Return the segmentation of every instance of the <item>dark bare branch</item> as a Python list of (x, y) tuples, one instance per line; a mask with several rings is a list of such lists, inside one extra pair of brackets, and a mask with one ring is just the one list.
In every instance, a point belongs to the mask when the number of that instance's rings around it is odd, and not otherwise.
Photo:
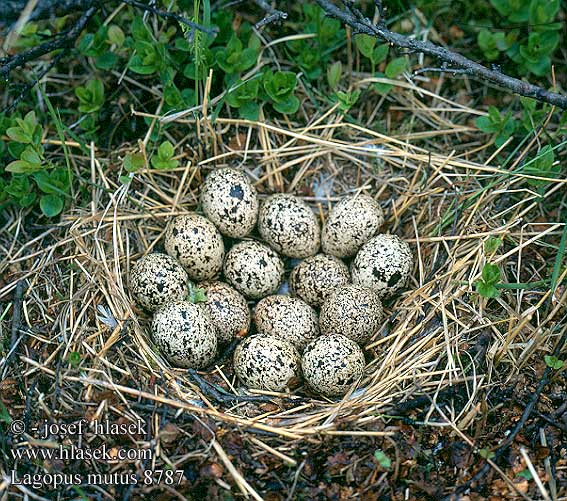
[(329, 0), (316, 0), (320, 7), (330, 16), (342, 21), (353, 29), (355, 33), (361, 33), (376, 37), (394, 46), (414, 52), (422, 53), (435, 58), (453, 67), (461, 70), (460, 72), (472, 77), (492, 83), (516, 94), (527, 97), (556, 106), (562, 109), (567, 109), (567, 96), (554, 92), (549, 91), (540, 87), (507, 75), (494, 69), (490, 69), (457, 53), (427, 41), (421, 41), (391, 31), (382, 23), (375, 25), (348, 1), (348, 8), (341, 9)]
[(15, 69), (21, 67), (27, 63), (55, 51), (72, 47), (90, 19), (98, 9), (99, 5), (95, 4), (84, 12), (72, 29), (65, 33), (61, 34), (50, 40), (23, 52), (7, 58), (0, 59), (0, 77), (7, 80), (11, 72)]
[(217, 30), (200, 25), (181, 15), (172, 12), (160, 10), (150, 5), (134, 0), (122, 0), (122, 3), (150, 12), (164, 19), (172, 19), (189, 27), (203, 32), (209, 35), (215, 35)]
[(280, 22), (288, 18), (288, 14), (287, 13), (274, 8), (265, 0), (254, 0), (255, 4), (267, 13), (266, 17), (265, 17), (254, 26), (258, 29), (273, 22)]

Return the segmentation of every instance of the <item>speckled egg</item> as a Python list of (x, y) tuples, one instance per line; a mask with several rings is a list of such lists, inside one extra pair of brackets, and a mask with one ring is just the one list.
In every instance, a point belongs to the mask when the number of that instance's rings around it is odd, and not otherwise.
[(355, 254), (359, 248), (377, 234), (384, 221), (383, 211), (378, 203), (370, 195), (360, 194), (360, 195), (344, 198), (333, 207), (323, 228), (322, 235), (322, 248), (325, 253), (341, 258), (349, 257)]
[(256, 190), (243, 172), (228, 168), (213, 170), (207, 177), (201, 188), (201, 201), (203, 212), (207, 217), (224, 235), (234, 238), (241, 238), (249, 234), (256, 224), (258, 213), (258, 203)]
[(412, 253), (408, 244), (395, 235), (381, 234), (373, 238), (360, 249), (351, 265), (351, 271), (353, 282), (373, 289), (382, 297), (389, 297), (405, 285), (412, 269), (413, 261)]
[(340, 334), (334, 334), (327, 336), (322, 336), (307, 345), (302, 356), (301, 365), (304, 377), (309, 387), (317, 393), (330, 397), (344, 395), (363, 374), (365, 363), (363, 352), (357, 343)]
[(227, 254), (224, 265), (224, 274), (228, 282), (238, 291), (250, 299), (258, 299), (276, 292), (281, 284), (284, 272), (284, 263), (277, 254), (267, 246), (258, 242), (250, 240), (241, 242), (233, 246)]
[(329, 295), (321, 307), (319, 320), (321, 333), (325, 335), (341, 334), (361, 345), (365, 344), (382, 326), (383, 308), (379, 295), (372, 289), (358, 285), (349, 284), (341, 287)]
[(291, 273), (289, 283), (293, 294), (298, 296), (311, 306), (316, 307), (320, 306), (329, 294), (338, 287), (346, 284), (350, 282), (350, 277), (348, 268), (342, 261), (335, 257), (322, 254), (318, 254), (304, 260), (295, 267)]
[(320, 334), (317, 313), (313, 308), (299, 298), (281, 295), (273, 295), (264, 298), (257, 303), (254, 315), (255, 322), (258, 332), (275, 335), (293, 344), (300, 353), (307, 344)]
[(195, 213), (191, 213), (174, 218), (169, 224), (166, 229), (164, 246), (167, 253), (179, 261), (192, 280), (207, 280), (215, 277), (221, 271), (224, 255), (224, 245), (222, 237), (214, 225), (204, 217)]
[(300, 356), (292, 344), (276, 336), (267, 334), (256, 334), (244, 339), (237, 347), (234, 354), (234, 371), (242, 383), (249, 388), (272, 391), (283, 391), (300, 376)]
[(188, 294), (188, 275), (180, 264), (170, 256), (162, 253), (151, 253), (138, 260), (131, 269), (130, 276), (130, 289), (137, 303), (142, 307), (152, 312), (169, 300), (185, 299)]
[(244, 336), (249, 330), (251, 319), (250, 313), (246, 299), (237, 291), (227, 284), (219, 281), (203, 282), (197, 285), (203, 289), (207, 299), (203, 304), (206, 305), (212, 320), (216, 327), (218, 336), (219, 343), (229, 343), (237, 336)]
[(260, 207), (258, 218), (258, 230), (263, 239), (274, 249), (285, 256), (296, 258), (304, 258), (316, 254), (320, 245), (320, 226), (316, 216), (305, 202), (296, 196), (288, 194), (275, 194), (267, 198)]
[(163, 355), (174, 364), (179, 367), (198, 369), (209, 366), (214, 360), (217, 348), (217, 336), (216, 329), (211, 318), (203, 305), (195, 304), (185, 301), (173, 301), (165, 304), (157, 310), (153, 318), (152, 327), (153, 340)]

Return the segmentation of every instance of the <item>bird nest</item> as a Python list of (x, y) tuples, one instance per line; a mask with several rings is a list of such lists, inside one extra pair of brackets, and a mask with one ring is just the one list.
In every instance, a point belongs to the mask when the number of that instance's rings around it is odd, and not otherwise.
[[(565, 301), (564, 289), (512, 289), (489, 302), (475, 292), (474, 284), (488, 261), (500, 267), (503, 283), (528, 283), (542, 281), (550, 243), (559, 239), (562, 225), (537, 220), (532, 211), (542, 197), (551, 197), (565, 185), (563, 180), (549, 180), (543, 194), (532, 191), (514, 160), (505, 168), (498, 167), (497, 153), (487, 155), (488, 144), (472, 142), (478, 132), (466, 122), (480, 113), (456, 102), (443, 101), (443, 112), (425, 106), (411, 88), (402, 84), (395, 97), (426, 125), (421, 131), (391, 136), (346, 121), (335, 105), (302, 129), (287, 123), (225, 119), (213, 121), (188, 115), (167, 118), (143, 114), (150, 126), (145, 139), (109, 158), (102, 157), (93, 143), (87, 156), (71, 143), (75, 162), (90, 166), (90, 176), (78, 195), (90, 201), (66, 213), (58, 226), (45, 228), (36, 238), (9, 248), (9, 281), (3, 284), (2, 296), (15, 292), (17, 279), (27, 283), (21, 316), (22, 330), (28, 337), (27, 346), (16, 347), (24, 380), (41, 382), (30, 391), (38, 393), (46, 414), (53, 419), (86, 414), (91, 419), (117, 415), (134, 420), (166, 407), (170, 421), (186, 416), (218, 427), (246, 433), (258, 449), (286, 463), (297, 464), (289, 453), (289, 443), (318, 441), (325, 435), (388, 437), (397, 431), (388, 420), (414, 407), (416, 402), (429, 408), (425, 422), (435, 413), (437, 425), (448, 426), (461, 436), (479, 411), (478, 392), (524, 368), (534, 354), (549, 354), (558, 338), (552, 326)], [(161, 249), (166, 221), (198, 207), (198, 189), (208, 170), (226, 166), (244, 169), (255, 183), (261, 197), (274, 192), (291, 192), (301, 197), (324, 218), (330, 206), (347, 194), (364, 191), (379, 200), (386, 213), (385, 229), (409, 241), (416, 259), (407, 289), (385, 304), (385, 323), (365, 347), (367, 364), (363, 379), (343, 398), (331, 401), (311, 394), (304, 386), (291, 393), (248, 391), (240, 387), (233, 373), (229, 349), (210, 370), (197, 373), (172, 367), (152, 345), (148, 316), (135, 307), (127, 281), (132, 264), (145, 253)], [(122, 157), (133, 150), (144, 152), (152, 132), (166, 121), (188, 134), (175, 142), (180, 167), (166, 171), (141, 169), (126, 183), (119, 181)], [(215, 438), (210, 442), (243, 492), (258, 497)], [(496, 250), (485, 243), (494, 236), (505, 242)], [(460, 395), (440, 406), (441, 394)], [(511, 203), (511, 194), (520, 191), (525, 195)]]

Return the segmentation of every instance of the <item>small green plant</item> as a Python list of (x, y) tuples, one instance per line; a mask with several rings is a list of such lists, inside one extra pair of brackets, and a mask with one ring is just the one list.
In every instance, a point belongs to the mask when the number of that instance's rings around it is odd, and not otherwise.
[(239, 110), (239, 114), (241, 118), (254, 121), (258, 119), (260, 106), (258, 101), (258, 97), (260, 88), (261, 75), (258, 76), (244, 82), (239, 81), (235, 86), (232, 91), (227, 94), (226, 101), (228, 105)]
[(314, 38), (294, 40), (286, 44), (289, 49), (291, 59), (299, 68), (308, 80), (315, 81), (324, 75), (324, 71), (331, 63), (334, 52), (345, 44), (345, 32), (338, 20), (328, 17), (320, 7), (309, 3), (302, 3), (302, 21), (305, 34), (315, 34)]
[(75, 89), (75, 93), (79, 100), (79, 111), (83, 113), (93, 113), (100, 110), (104, 104), (104, 85), (102, 81), (98, 79), (93, 79), (88, 82), (85, 87), (80, 86)]
[(189, 282), (188, 285), (189, 290), (188, 301), (192, 303), (207, 302), (207, 297), (205, 293), (204, 289), (195, 286), (193, 283)]
[(486, 240), (484, 244), (484, 248), (485, 254), (493, 254), (499, 249), (503, 242), (501, 238), (491, 236)]
[(527, 468), (518, 473), (517, 476), (524, 479), (529, 481), (533, 479), (533, 477), (529, 469)]
[(505, 51), (510, 48), (513, 42), (510, 34), (506, 34), (503, 32), (496, 32), (494, 33), (485, 28), (478, 33), (477, 42), (485, 57), (489, 61), (494, 61), (500, 57), (500, 53)]
[(475, 282), (475, 288), (478, 294), (486, 298), (495, 298), (499, 296), (499, 289), (495, 286), (500, 282), (501, 274), (500, 270), (496, 264), (486, 263), (483, 268), (481, 275), (481, 279)]
[(327, 82), (331, 90), (336, 90), (340, 81), (342, 74), (343, 70), (342, 63), (338, 61), (327, 67)]
[(513, 119), (511, 113), (509, 112), (502, 116), (499, 110), (494, 106), (490, 106), (488, 110), (488, 116), (482, 116), (477, 118), (475, 124), (481, 130), (486, 133), (490, 133), (495, 135), (495, 145), (498, 147), (502, 146), (510, 137), (512, 137), (516, 129), (516, 123)]
[[(560, 0), (490, 0), (491, 4), (504, 19), (504, 23), (515, 26), (505, 34), (501, 31), (493, 31), (487, 28), (480, 29), (477, 38), (479, 47), (487, 60), (492, 61), (499, 59), (504, 55), (515, 64), (517, 73), (521, 75), (531, 73), (537, 76), (543, 76), (549, 74), (551, 67), (551, 58), (557, 48), (560, 37), (561, 24), (555, 22), (559, 11)], [(522, 25), (528, 25), (530, 30), (521, 30)]]
[(378, 449), (374, 452), (374, 457), (382, 468), (386, 470), (390, 469), (392, 465), (392, 461), (391, 460), (382, 450)]
[(173, 159), (174, 153), (174, 148), (170, 141), (165, 141), (160, 144), (156, 153), (152, 156), (151, 160), (151, 164), (155, 169), (164, 170), (173, 169), (177, 167), (180, 161)]
[(285, 114), (294, 114), (298, 109), (300, 104), (299, 100), (294, 94), (297, 83), (296, 75), (292, 72), (286, 71), (276, 71), (278, 72), (266, 71), (263, 77), (263, 88), (270, 99), (273, 107), (276, 111)]
[(348, 92), (336, 91), (336, 97), (338, 104), (339, 110), (344, 114), (348, 113), (349, 110), (355, 105), (358, 100), (360, 96), (360, 89), (352, 92)]
[(78, 367), (81, 361), (81, 354), (75, 351), (73, 351), (69, 353), (67, 360), (70, 366), (74, 368)]
[(145, 162), (143, 154), (138, 153), (131, 153), (125, 155), (123, 166), (124, 164), (124, 169), (128, 172), (135, 172), (141, 169), (145, 166)]
[(495, 453), (486, 448), (483, 448), (478, 451), (478, 452), (480, 456), (484, 459), (492, 459), (495, 457)]
[(233, 34), (227, 45), (223, 47), (217, 47), (213, 52), (215, 56), (215, 60), (219, 67), (228, 75), (239, 74), (255, 65), (257, 61), (259, 53), (260, 43), (259, 39), (255, 36), (251, 36), (248, 42), (248, 46), (244, 47), (242, 42), (233, 32)]
[[(546, 178), (551, 178), (557, 176), (560, 172), (560, 165), (555, 163), (555, 155), (552, 147), (546, 144), (540, 151), (535, 158), (525, 164), (522, 169), (522, 173), (528, 175)], [(549, 183), (542, 179), (534, 179), (528, 178), (527, 183), (533, 186), (540, 187), (547, 185)]]
[(545, 357), (544, 355), (544, 360), (547, 366), (555, 370), (560, 370), (564, 367), (565, 363), (563, 360), (561, 360), (554, 356), (546, 355)]
[(12, 174), (9, 182), (3, 179), (1, 183), (0, 201), (7, 201), (16, 203), (23, 208), (32, 206), (39, 196), (39, 206), (43, 214), (48, 217), (54, 217), (62, 211), (64, 204), (64, 200), (68, 195), (71, 182), (69, 171), (54, 165), (46, 160), (42, 142), (43, 130), (37, 119), (34, 111), (26, 114), (24, 118), (16, 117), (11, 125), (6, 128), (5, 132), (10, 141), (7, 146), (8, 153), (15, 159), (5, 167), (5, 171)]
[(369, 60), (371, 64), (371, 71), (374, 75), (376, 68), (376, 66), (384, 61), (388, 55), (389, 49), (388, 44), (377, 44), (377, 38), (364, 34), (360, 34), (355, 37), (356, 48), (357, 47), (361, 54)]

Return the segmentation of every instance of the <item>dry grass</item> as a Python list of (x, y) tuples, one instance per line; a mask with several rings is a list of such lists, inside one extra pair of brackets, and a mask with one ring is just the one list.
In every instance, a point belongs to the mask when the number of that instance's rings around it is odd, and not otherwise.
[[(215, 452), (243, 494), (262, 499), (215, 439), (198, 450), (167, 455), (160, 445), (162, 426), (155, 409), (165, 407), (200, 420), (210, 416), (219, 427), (215, 434), (237, 429), (260, 455), (271, 455), (275, 460), (296, 466), (291, 449), (300, 442), (318, 443), (326, 435), (389, 436), (397, 432), (386, 417), (393, 407), (424, 392), (433, 399), (424, 424), (450, 428), (476, 448), (471, 428), (484, 412), (479, 397), (494, 385), (506, 382), (553, 349), (566, 324), (557, 324), (565, 310), (567, 294), (564, 287), (511, 289), (490, 302), (477, 296), (472, 285), (487, 260), (500, 265), (505, 282), (536, 282), (547, 278), (564, 225), (541, 217), (540, 206), (566, 188), (566, 179), (551, 179), (542, 197), (526, 185), (526, 176), (516, 169), (520, 159), (534, 151), (533, 141), (505, 169), (499, 166), (494, 148), (482, 142), (470, 121), (480, 112), (408, 83), (395, 82), (391, 117), (411, 113), (416, 123), (408, 132), (389, 137), (372, 130), (373, 115), (362, 105), (358, 116), (369, 126), (347, 123), (335, 107), (323, 111), (301, 128), (287, 122), (193, 119), (187, 116), (171, 121), (156, 111), (143, 142), (119, 152), (120, 156), (134, 149), (145, 152), (151, 130), (167, 121), (176, 125), (164, 133), (175, 143), (181, 166), (174, 171), (141, 170), (129, 186), (117, 181), (120, 167), (115, 157), (104, 158), (93, 143), (88, 156), (72, 146), (72, 160), (76, 166), (90, 166), (89, 204), (66, 212), (59, 225), (37, 230), (34, 237), (23, 232), (21, 219), (9, 219), (1, 231), (4, 277), (0, 298), (8, 302), (20, 279), (26, 283), (22, 312), (22, 330), (28, 341), (15, 346), (19, 356), (3, 376), (22, 379), (42, 419), (78, 416), (151, 420), (154, 436), (141, 446), (157, 449), (161, 461), (174, 467)], [(208, 169), (229, 165), (247, 170), (261, 194), (278, 191), (300, 193), (324, 219), (329, 206), (346, 193), (361, 190), (376, 196), (388, 213), (386, 229), (410, 241), (416, 257), (413, 277), (407, 291), (386, 306), (388, 320), (367, 347), (368, 365), (363, 381), (340, 402), (315, 398), (301, 388), (294, 395), (269, 393), (273, 403), (222, 405), (202, 393), (186, 371), (174, 369), (152, 349), (147, 317), (134, 307), (126, 282), (131, 265), (143, 254), (160, 248), (167, 219), (196, 208), (199, 185)], [(229, 363), (218, 366), (206, 376), (235, 394), (241, 391)], [(454, 385), (466, 391), (466, 404), (435, 404), (437, 392)], [(485, 254), (484, 242), (493, 235), (506, 242), (494, 256)], [(3, 328), (9, 331), (12, 302), (5, 303)], [(78, 367), (67, 362), (72, 352), (81, 354)], [(111, 321), (100, 320), (103, 307)], [(522, 194), (512, 204), (511, 194)]]

